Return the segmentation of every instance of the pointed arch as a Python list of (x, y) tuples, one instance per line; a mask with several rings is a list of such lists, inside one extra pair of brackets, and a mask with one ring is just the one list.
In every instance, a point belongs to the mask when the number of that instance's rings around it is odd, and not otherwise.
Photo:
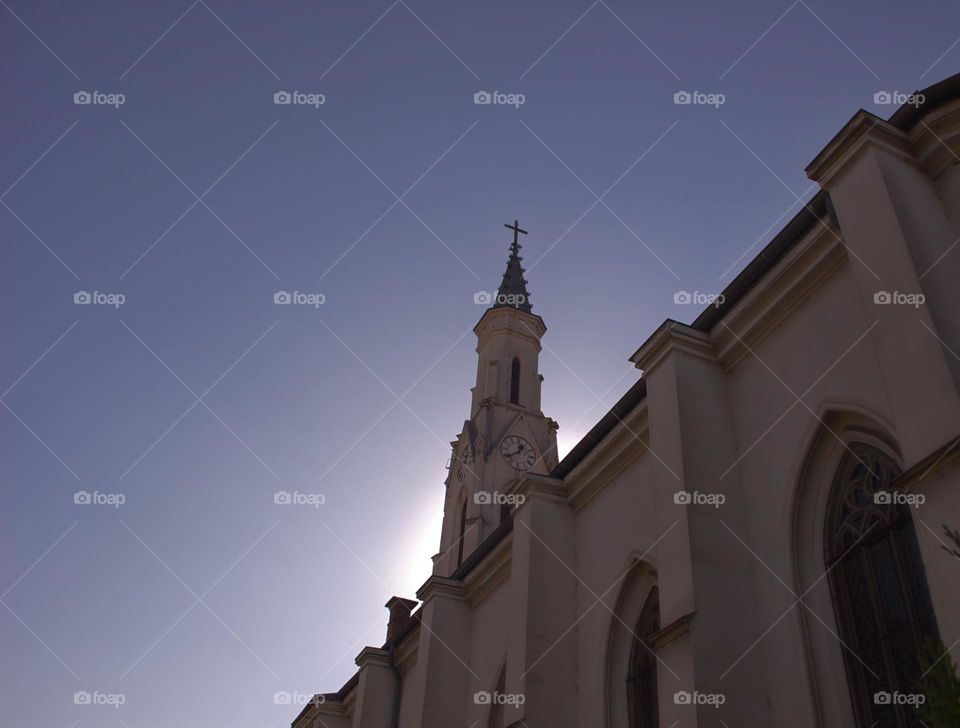
[(518, 356), (514, 356), (511, 363), (510, 398), (510, 402), (513, 404), (519, 404), (520, 392), (521, 364)]
[(491, 701), (488, 722), (488, 728), (505, 728), (504, 705), (502, 701), (495, 698), (505, 693), (506, 667), (506, 659), (505, 657), (499, 671), (498, 677), (491, 695), (495, 697)]
[[(875, 705), (874, 692), (912, 689), (900, 685), (910, 666), (918, 635), (936, 630), (924, 569), (909, 509), (885, 508), (875, 501), (874, 495), (891, 487), (902, 467), (900, 451), (893, 433), (880, 417), (867, 410), (848, 406), (824, 410), (800, 465), (794, 502), (791, 543), (797, 594), (802, 594), (809, 610), (797, 610), (808, 659), (806, 673), (814, 714), (805, 719), (817, 725), (913, 725), (897, 712), (901, 706), (889, 708)], [(882, 603), (886, 599), (902, 606), (906, 621), (891, 622), (891, 605)], [(901, 656), (893, 656), (891, 639), (897, 644)]]
[(649, 592), (635, 627), (626, 684), (629, 721), (630, 728), (658, 728), (659, 724), (658, 674), (656, 651), (651, 639), (660, 629), (659, 591), (654, 584)]
[(655, 728), (658, 724), (659, 698), (659, 677), (656, 650), (650, 638), (660, 630), (659, 597), (656, 571), (648, 561), (635, 560), (625, 577), (611, 616), (606, 663), (606, 725), (610, 728)]
[(876, 693), (912, 693), (921, 673), (920, 656), (927, 644), (940, 640), (909, 504), (894, 501), (895, 481), (901, 469), (888, 455), (869, 445), (854, 441), (838, 467), (827, 508), (824, 553), (840, 636), (850, 647), (844, 653), (850, 697), (859, 725), (886, 725), (906, 728), (917, 724), (912, 706), (876, 703)]

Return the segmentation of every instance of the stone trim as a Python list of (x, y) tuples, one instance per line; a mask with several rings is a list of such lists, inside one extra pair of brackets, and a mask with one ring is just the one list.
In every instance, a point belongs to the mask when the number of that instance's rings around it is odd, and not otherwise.
[(388, 650), (383, 649), (370, 646), (365, 646), (354, 660), (361, 670), (369, 666), (375, 666), (390, 667), (390, 654)]
[(862, 109), (857, 112), (805, 169), (808, 177), (824, 187), (860, 153), (870, 146), (879, 147), (913, 162), (909, 147), (909, 139), (906, 133), (873, 114)]
[(436, 575), (433, 575), (427, 579), (417, 592), (417, 598), (425, 604), (430, 600), (436, 597), (443, 597), (461, 600), (466, 599), (466, 593), (462, 581)]
[(668, 318), (657, 330), (633, 355), (630, 359), (638, 369), (642, 369), (648, 375), (674, 350), (680, 350), (695, 356), (712, 361), (716, 360), (716, 353), (708, 335), (703, 332)]
[(894, 481), (893, 486), (900, 491), (906, 491), (915, 490), (932, 478), (944, 471), (957, 465), (960, 460), (960, 435), (953, 438), (905, 471)]
[(658, 651), (680, 638), (689, 634), (690, 630), (690, 623), (695, 615), (695, 611), (683, 615), (667, 625), (663, 627), (649, 638), (652, 648), (656, 651)]

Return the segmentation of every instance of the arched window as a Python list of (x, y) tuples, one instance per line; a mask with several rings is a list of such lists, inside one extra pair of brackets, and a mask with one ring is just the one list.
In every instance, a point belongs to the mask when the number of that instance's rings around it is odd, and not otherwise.
[(854, 442), (838, 468), (828, 506), (825, 534), (825, 565), (830, 575), (830, 586), (844, 651), (849, 691), (859, 727), (898, 728), (922, 725), (911, 706), (878, 697), (877, 693), (916, 693), (920, 669), (919, 655), (929, 642), (939, 637), (910, 507), (892, 495), (899, 470), (895, 463), (878, 449)]
[(519, 404), (520, 376), (521, 367), (519, 357), (514, 357), (512, 361), (511, 369), (510, 402), (514, 404)]
[(458, 540), (457, 547), (457, 566), (461, 565), (463, 561), (464, 549), (464, 540), (466, 528), (466, 501), (461, 506), (459, 516), (458, 532), (457, 536)]
[(504, 717), (504, 706), (502, 701), (495, 698), (504, 694), (505, 690), (505, 665), (499, 675), (493, 695), (494, 699), (491, 701), (490, 716), (488, 722), (489, 728), (503, 728), (505, 724)]
[(657, 661), (655, 651), (650, 639), (660, 628), (658, 589), (653, 586), (645, 603), (635, 629), (626, 684), (629, 716), (631, 728), (656, 728), (659, 724), (657, 670)]

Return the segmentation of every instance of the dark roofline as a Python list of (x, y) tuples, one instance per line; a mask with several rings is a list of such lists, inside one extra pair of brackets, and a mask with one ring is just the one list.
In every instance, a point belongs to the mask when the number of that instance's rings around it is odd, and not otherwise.
[(915, 126), (923, 116), (956, 99), (960, 92), (960, 72), (944, 79), (926, 88), (917, 90), (914, 94), (923, 94), (924, 102), (918, 106), (910, 104), (905, 104), (898, 108), (889, 118), (887, 122), (902, 131), (907, 131)]
[(456, 580), (463, 580), (473, 569), (479, 563), (512, 531), (513, 521), (513, 514), (509, 513), (497, 527), (456, 569), (449, 578)]
[(322, 694), (326, 702), (334, 701), (342, 702), (346, 697), (357, 685), (359, 681), (359, 671), (358, 669), (336, 693), (328, 693)]
[[(706, 333), (796, 244), (825, 216), (835, 217), (829, 195), (821, 189), (774, 237), (748, 265), (724, 288), (724, 304), (708, 306), (691, 324), (692, 328)], [(577, 444), (551, 473), (551, 477), (563, 479), (574, 469), (632, 408), (645, 398), (646, 392), (645, 380), (641, 378)], [(903, 131), (909, 131), (923, 116), (956, 99), (960, 94), (960, 72), (917, 92), (924, 95), (924, 103), (918, 105), (904, 104), (893, 113), (886, 122)]]
[[(498, 526), (470, 555), (451, 575), (451, 579), (462, 580), (512, 531), (513, 517), (510, 513)], [(414, 612), (394, 638), (385, 642), (382, 649), (388, 649), (397, 646), (419, 626), (421, 614), (419, 610)], [(324, 702), (342, 702), (357, 685), (359, 680), (359, 669), (349, 679), (337, 692), (323, 694)], [(310, 706), (308, 703), (293, 722), (297, 721)]]
[(550, 477), (561, 479), (565, 478), (608, 433), (646, 396), (646, 380), (641, 377), (577, 444), (550, 473)]
[(774, 237), (760, 252), (722, 291), (723, 303), (718, 305), (709, 305), (691, 324), (692, 328), (708, 333), (724, 315), (743, 298), (764, 275), (812, 228), (831, 210), (828, 194), (821, 189)]

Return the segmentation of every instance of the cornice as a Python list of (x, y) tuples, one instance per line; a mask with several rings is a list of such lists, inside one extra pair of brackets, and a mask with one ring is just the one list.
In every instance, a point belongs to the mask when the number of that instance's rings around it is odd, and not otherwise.
[(860, 109), (806, 167), (805, 172), (810, 179), (824, 187), (867, 147), (877, 147), (914, 162), (909, 146), (909, 139), (906, 133), (873, 114)]
[(567, 491), (562, 480), (544, 475), (528, 473), (518, 481), (511, 493), (522, 495), (525, 499), (538, 498), (544, 498), (557, 501), (567, 501)]
[(424, 583), (417, 592), (416, 596), (424, 605), (435, 597), (444, 597), (453, 599), (462, 600), (466, 598), (466, 593), (461, 581), (437, 575), (431, 575)]
[(630, 359), (638, 369), (642, 369), (646, 375), (653, 371), (663, 360), (668, 355), (676, 349), (704, 359), (715, 360), (715, 351), (708, 335), (687, 325), (668, 318), (633, 355)]
[(539, 348), (539, 339), (544, 335), (547, 329), (541, 317), (535, 314), (525, 312), (507, 306), (488, 309), (475, 326), (473, 330), (478, 339), (477, 350), (481, 349), (490, 337), (499, 333), (509, 332), (525, 337), (536, 343)]
[(370, 646), (365, 646), (355, 659), (355, 662), (362, 670), (369, 666), (390, 667), (390, 654), (388, 650), (383, 649)]

